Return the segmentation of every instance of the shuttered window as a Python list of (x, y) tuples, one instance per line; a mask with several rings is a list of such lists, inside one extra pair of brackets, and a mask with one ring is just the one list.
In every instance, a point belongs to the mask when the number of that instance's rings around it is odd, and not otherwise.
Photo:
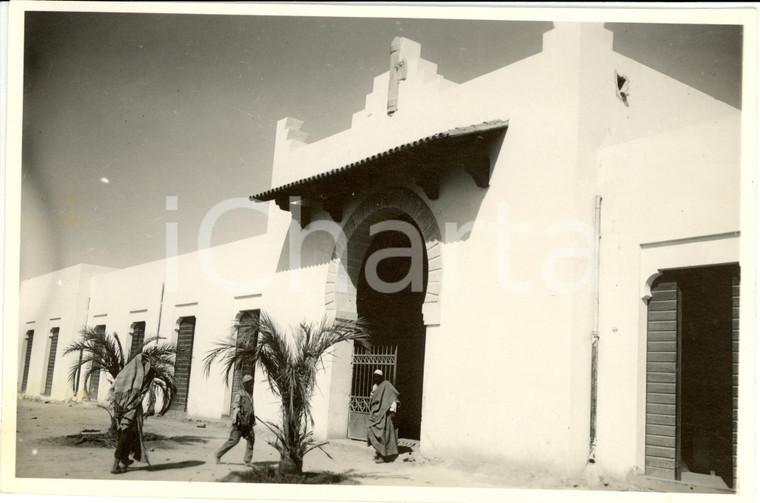
[(186, 412), (189, 392), (189, 385), (191, 369), (193, 344), (196, 320), (196, 317), (186, 317), (180, 319), (177, 346), (178, 353), (175, 362), (175, 373), (174, 373), (177, 389), (177, 393), (172, 401), (171, 410)]
[(136, 322), (132, 324), (132, 334), (129, 355), (127, 360), (132, 360), (136, 355), (142, 351), (142, 347), (144, 342), (145, 328), (145, 322)]
[[(233, 374), (230, 403), (230, 409), (229, 413), (232, 414), (232, 409), (234, 406), (234, 396), (239, 388), (243, 376), (248, 375), (255, 377), (255, 366), (249, 363), (245, 363), (244, 365), (237, 365), (234, 367)], [(260, 311), (258, 310), (249, 310), (245, 311), (241, 311), (239, 317), (239, 322), (257, 322), (259, 317)], [(256, 338), (254, 338), (253, 345), (256, 345)]]
[[(98, 396), (99, 384), (101, 372), (100, 366), (98, 362), (93, 361), (92, 364), (93, 373), (91, 375), (89, 381), (89, 385), (87, 393), (89, 400), (97, 400)], [(96, 325), (95, 330), (99, 335), (105, 336), (106, 332), (106, 325)]]
[(59, 331), (58, 327), (51, 329), (50, 336), (50, 347), (47, 364), (45, 386), (42, 394), (46, 396), (50, 396), (52, 391), (53, 379), (55, 366)]
[(25, 343), (26, 346), (25, 350), (24, 363), (20, 393), (25, 393), (27, 388), (29, 368), (31, 359), (34, 336), (34, 330), (28, 330), (26, 334)]
[(739, 361), (739, 325), (740, 291), (740, 278), (738, 272), (732, 276), (732, 378), (732, 399), (733, 403), (732, 418), (733, 429), (732, 436), (732, 455), (733, 477), (733, 488), (737, 488), (737, 434), (738, 412), (738, 383)]

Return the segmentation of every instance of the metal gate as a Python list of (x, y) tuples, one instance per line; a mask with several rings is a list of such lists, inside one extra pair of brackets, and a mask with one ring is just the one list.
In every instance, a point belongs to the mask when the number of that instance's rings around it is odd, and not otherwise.
[(354, 351), (352, 359), (352, 382), (349, 406), (348, 429), (348, 438), (362, 440), (366, 439), (367, 421), (370, 409), (369, 404), (373, 383), (373, 374), (375, 370), (380, 369), (386, 378), (395, 386), (398, 348), (396, 344), (376, 345), (372, 344), (368, 347), (357, 343), (354, 347)]

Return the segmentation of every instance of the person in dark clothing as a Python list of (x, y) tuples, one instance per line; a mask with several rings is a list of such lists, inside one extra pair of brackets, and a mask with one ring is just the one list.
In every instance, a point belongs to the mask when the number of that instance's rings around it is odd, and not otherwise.
[(233, 421), (228, 439), (217, 452), (215, 456), (217, 464), (221, 463), (221, 457), (238, 444), (241, 438), (246, 438), (246, 449), (244, 457), (244, 463), (250, 466), (252, 459), (255, 440), (255, 436), (253, 428), (256, 424), (253, 399), (252, 394), (254, 381), (252, 376), (247, 375), (242, 378), (242, 382), (239, 390), (233, 398), (233, 409), (232, 413)]
[(389, 381), (385, 380), (382, 371), (378, 369), (373, 373), (373, 387), (370, 397), (370, 410), (367, 434), (368, 444), (376, 450), (375, 461), (379, 463), (393, 461), (398, 455), (398, 444), (397, 431), (395, 425), (395, 415), (399, 402), (398, 398), (399, 393)]
[(139, 353), (135, 358), (128, 363), (116, 377), (113, 388), (113, 405), (118, 431), (117, 445), (114, 455), (114, 461), (111, 473), (124, 473), (133, 462), (130, 458), (130, 454), (135, 460), (149, 462), (144, 448), (142, 434), (143, 412), (142, 401), (149, 388), (153, 375), (150, 362)]

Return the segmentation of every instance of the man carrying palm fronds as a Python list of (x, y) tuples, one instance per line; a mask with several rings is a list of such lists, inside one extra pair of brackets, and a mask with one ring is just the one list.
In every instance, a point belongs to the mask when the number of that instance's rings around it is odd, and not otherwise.
[(150, 464), (144, 446), (142, 431), (143, 416), (142, 401), (148, 391), (154, 375), (150, 363), (141, 353), (134, 357), (117, 376), (113, 388), (113, 402), (115, 417), (118, 427), (118, 441), (114, 456), (114, 462), (111, 473), (124, 473), (133, 462), (130, 458), (130, 454), (137, 460)]

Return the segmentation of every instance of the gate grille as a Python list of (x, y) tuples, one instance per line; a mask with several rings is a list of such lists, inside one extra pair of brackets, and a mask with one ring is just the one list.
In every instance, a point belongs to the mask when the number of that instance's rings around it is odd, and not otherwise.
[(398, 345), (372, 345), (368, 348), (359, 344), (355, 344), (352, 360), (352, 384), (349, 405), (348, 437), (352, 439), (366, 439), (366, 424), (370, 409), (369, 404), (373, 383), (373, 372), (378, 369), (382, 370), (385, 378), (395, 385), (396, 377), (396, 366), (398, 349)]

